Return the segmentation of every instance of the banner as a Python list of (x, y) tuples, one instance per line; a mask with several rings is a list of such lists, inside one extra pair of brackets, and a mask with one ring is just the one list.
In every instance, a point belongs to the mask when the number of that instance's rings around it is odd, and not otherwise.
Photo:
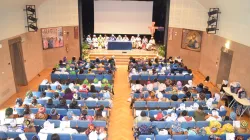
[(45, 28), (41, 29), (42, 37), (43, 49), (49, 49), (54, 48), (63, 47), (63, 34), (62, 27), (57, 27), (53, 28)]

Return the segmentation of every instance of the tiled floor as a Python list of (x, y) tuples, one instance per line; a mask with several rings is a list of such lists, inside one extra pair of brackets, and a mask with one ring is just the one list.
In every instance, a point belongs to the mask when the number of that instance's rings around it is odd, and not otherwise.
[[(127, 66), (123, 65), (125, 66), (118, 66), (118, 70), (115, 75), (115, 80), (114, 87), (115, 95), (113, 101), (113, 107), (111, 113), (109, 126), (108, 131), (109, 136), (108, 139), (111, 140), (133, 140), (132, 134), (133, 136), (133, 134), (131, 130), (133, 122), (132, 112), (128, 105), (131, 103), (127, 102), (127, 98), (128, 99), (130, 95), (130, 91), (131, 91), (129, 86), (128, 79)], [(51, 69), (45, 69), (40, 73), (40, 77), (36, 76), (31, 82), (30, 81), (28, 86), (23, 87), (19, 88), (19, 89), (18, 93), (14, 94), (10, 99), (0, 106), (1, 119), (3, 118), (4, 114), (4, 110), (6, 107), (10, 107), (14, 106), (15, 99), (18, 97), (24, 97), (27, 90), (37, 90), (39, 85), (43, 79), (49, 79), (49, 75), (51, 71)], [(204, 76), (200, 73), (197, 71), (193, 71), (194, 75), (194, 84), (196, 84), (203, 82), (203, 83), (205, 85), (209, 87), (213, 93), (218, 91), (218, 89), (208, 82), (204, 82)], [(244, 119), (250, 122), (250, 118), (245, 115), (240, 119)]]

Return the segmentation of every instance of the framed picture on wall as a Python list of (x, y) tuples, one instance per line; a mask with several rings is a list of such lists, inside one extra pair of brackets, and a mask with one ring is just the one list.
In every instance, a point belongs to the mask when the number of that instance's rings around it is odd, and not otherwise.
[(57, 48), (62, 47), (64, 46), (63, 33), (63, 28), (61, 27), (54, 27), (52, 28), (43, 28), (41, 29), (42, 39), (43, 48), (44, 50), (46, 49)]
[(187, 29), (183, 29), (182, 34), (182, 39), (181, 48), (190, 50), (195, 51), (196, 51), (200, 52), (201, 48), (202, 36), (202, 31), (193, 30)]

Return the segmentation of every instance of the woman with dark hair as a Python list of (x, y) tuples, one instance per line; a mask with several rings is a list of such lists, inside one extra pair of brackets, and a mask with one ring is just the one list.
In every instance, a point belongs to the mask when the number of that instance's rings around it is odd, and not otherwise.
[(71, 61), (72, 64), (76, 63), (76, 57), (72, 57), (72, 63)]
[(97, 92), (97, 91), (94, 85), (91, 85), (90, 87), (90, 91), (88, 92)]
[(152, 69), (152, 75), (157, 75), (156, 69)]
[(30, 107), (33, 108), (37, 108), (41, 107), (41, 104), (38, 104), (37, 100), (36, 99), (32, 99), (32, 101)]
[(60, 98), (60, 103), (58, 104), (56, 108), (61, 108), (68, 109), (68, 107), (66, 103), (66, 101), (63, 97), (61, 100)]
[(171, 97), (171, 101), (178, 101), (179, 98), (178, 97), (176, 94), (173, 94)]
[(60, 91), (58, 92), (62, 91), (62, 89), (61, 85), (57, 85), (56, 87), (56, 91)]
[(55, 104), (54, 106), (53, 101), (52, 99), (48, 99), (46, 104), (45, 107), (46, 108), (55, 108)]
[(60, 96), (58, 92), (55, 92), (54, 95), (54, 99), (58, 100), (59, 98), (60, 100)]
[(191, 92), (187, 91), (185, 94), (185, 96), (182, 101), (194, 101), (193, 97), (192, 96)]
[(51, 140), (60, 140), (60, 138), (58, 134), (52, 134), (51, 136)]
[(134, 120), (134, 125), (137, 125), (138, 122), (149, 122), (150, 120), (150, 119), (147, 115), (145, 111), (141, 111), (140, 116), (137, 116)]
[(102, 110), (97, 110), (96, 113), (95, 120), (102, 121), (107, 121), (107, 118), (103, 117), (102, 112)]
[(78, 74), (84, 74), (84, 70), (82, 69), (80, 69)]
[(73, 99), (69, 106), (70, 109), (82, 109), (78, 106), (78, 102), (74, 99)]
[(65, 93), (63, 97), (64, 99), (68, 100), (72, 100), (73, 98), (73, 94), (74, 94), (71, 90), (70, 88), (66, 88), (64, 92)]

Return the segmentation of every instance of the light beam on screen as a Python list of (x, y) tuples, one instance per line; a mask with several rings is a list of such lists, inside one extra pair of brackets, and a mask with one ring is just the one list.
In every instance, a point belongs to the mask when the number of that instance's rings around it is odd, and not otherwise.
[(148, 27), (152, 22), (153, 5), (153, 1), (94, 1), (94, 32), (96, 33), (109, 34), (150, 34)]

